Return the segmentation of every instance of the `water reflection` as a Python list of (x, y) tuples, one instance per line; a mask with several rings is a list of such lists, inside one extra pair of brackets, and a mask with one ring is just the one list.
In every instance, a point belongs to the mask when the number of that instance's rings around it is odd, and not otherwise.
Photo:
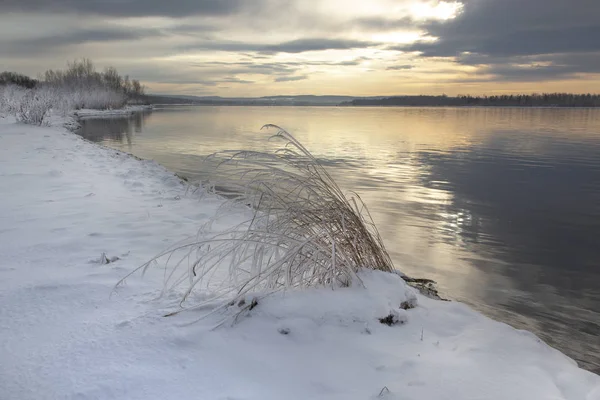
[(121, 117), (85, 118), (80, 120), (80, 133), (88, 139), (95, 142), (115, 142), (121, 144), (126, 144), (129, 150), (133, 143), (133, 134), (142, 132), (146, 120), (151, 114), (151, 112), (145, 112), (143, 113), (138, 113), (125, 117)]
[(257, 129), (265, 123), (274, 122), (288, 129), (327, 165), (342, 188), (357, 190), (368, 205), (396, 265), (410, 274), (435, 278), (447, 296), (463, 301), (489, 315), (518, 327), (530, 329), (592, 370), (600, 372), (600, 171), (600, 109), (506, 109), (396, 108), (180, 107), (161, 110), (129, 120), (89, 120), (84, 122), (82, 134), (89, 138), (157, 161), (188, 177), (202, 179), (209, 173), (200, 161), (203, 156), (219, 150), (239, 148), (261, 150), (270, 144), (264, 139), (270, 135)]
[(465, 221), (478, 221), (475, 225), (471, 223), (460, 223), (461, 228), (453, 231), (461, 236), (462, 245), (474, 253), (492, 259), (503, 260), (502, 264), (493, 265), (489, 262), (470, 262), (473, 266), (488, 274), (491, 269), (495, 273), (511, 279), (513, 290), (507, 293), (503, 288), (486, 290), (484, 303), (501, 305), (504, 311), (511, 311), (523, 315), (544, 315), (536, 321), (538, 333), (548, 342), (562, 348), (571, 348), (571, 353), (581, 352), (589, 354), (588, 368), (598, 370), (600, 349), (600, 310), (600, 274), (598, 269), (600, 242), (600, 203), (597, 189), (590, 192), (590, 185), (600, 182), (600, 170), (589, 162), (600, 154), (598, 143), (583, 143), (575, 148), (556, 149), (554, 143), (545, 144), (544, 153), (523, 155), (514, 150), (512, 142), (499, 133), (490, 142), (460, 152), (460, 159), (453, 152), (445, 155), (420, 153), (421, 162), (431, 166), (427, 176), (422, 177), (424, 185), (434, 180), (444, 180), (452, 183), (452, 200), (448, 207), (447, 215), (459, 215), (467, 210), (471, 217)]

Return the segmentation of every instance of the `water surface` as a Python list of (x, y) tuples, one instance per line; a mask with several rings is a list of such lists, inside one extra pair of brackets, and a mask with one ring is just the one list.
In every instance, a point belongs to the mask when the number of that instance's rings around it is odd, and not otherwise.
[(160, 107), (151, 113), (124, 119), (91, 119), (83, 121), (81, 134), (87, 138), (141, 157), (154, 159), (174, 171), (193, 179), (206, 177), (200, 157), (224, 149), (265, 149), (269, 134), (258, 129), (265, 123), (278, 124), (292, 133), (328, 167), (342, 188), (356, 190), (367, 204), (397, 267), (409, 275), (436, 279), (444, 296), (463, 302), (496, 319), (532, 331), (579, 362), (582, 367), (600, 373), (600, 109), (447, 108), (231, 107)]

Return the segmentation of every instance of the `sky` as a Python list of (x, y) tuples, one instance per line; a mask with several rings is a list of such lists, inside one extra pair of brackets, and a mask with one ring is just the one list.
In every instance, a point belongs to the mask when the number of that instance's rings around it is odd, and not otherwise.
[(113, 65), (122, 73), (142, 81), (149, 93), (199, 95), (240, 96), (296, 95), (300, 94), (368, 96), (414, 94), (489, 94), (545, 92), (600, 92), (600, 0), (469, 0), (447, 1), (407, 0), (0, 0), (0, 70), (10, 70), (36, 76), (47, 69), (61, 68), (74, 59), (89, 58), (100, 68)]

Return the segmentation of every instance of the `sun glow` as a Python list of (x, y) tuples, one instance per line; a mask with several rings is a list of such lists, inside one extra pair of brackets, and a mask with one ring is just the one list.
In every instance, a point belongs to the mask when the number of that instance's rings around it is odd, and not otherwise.
[(377, 42), (385, 43), (402, 44), (408, 44), (413, 43), (421, 39), (423, 32), (413, 31), (398, 31), (396, 32), (389, 32), (373, 34), (370, 39)]
[(441, 20), (443, 21), (455, 18), (463, 10), (463, 4), (459, 2), (445, 2), (429, 2), (427, 3), (421, 2), (413, 4), (410, 8), (411, 17), (417, 20)]

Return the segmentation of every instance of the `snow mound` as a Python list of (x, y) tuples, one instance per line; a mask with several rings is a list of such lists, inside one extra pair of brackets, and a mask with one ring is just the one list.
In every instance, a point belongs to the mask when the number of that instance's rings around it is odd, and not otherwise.
[[(396, 323), (407, 322), (407, 312), (402, 308), (414, 308), (417, 304), (417, 297), (413, 289), (408, 287), (398, 275), (370, 270), (364, 270), (359, 274), (360, 282), (356, 282), (352, 287), (331, 289), (311, 289), (272, 294), (261, 301), (253, 314), (261, 318), (261, 323), (271, 320), (277, 322), (289, 319), (297, 321), (302, 320), (308, 321), (308, 325), (328, 325), (348, 327), (364, 331), (366, 327), (379, 324), (379, 320), (391, 315), (397, 316)], [(246, 301), (251, 301), (251, 296)]]

